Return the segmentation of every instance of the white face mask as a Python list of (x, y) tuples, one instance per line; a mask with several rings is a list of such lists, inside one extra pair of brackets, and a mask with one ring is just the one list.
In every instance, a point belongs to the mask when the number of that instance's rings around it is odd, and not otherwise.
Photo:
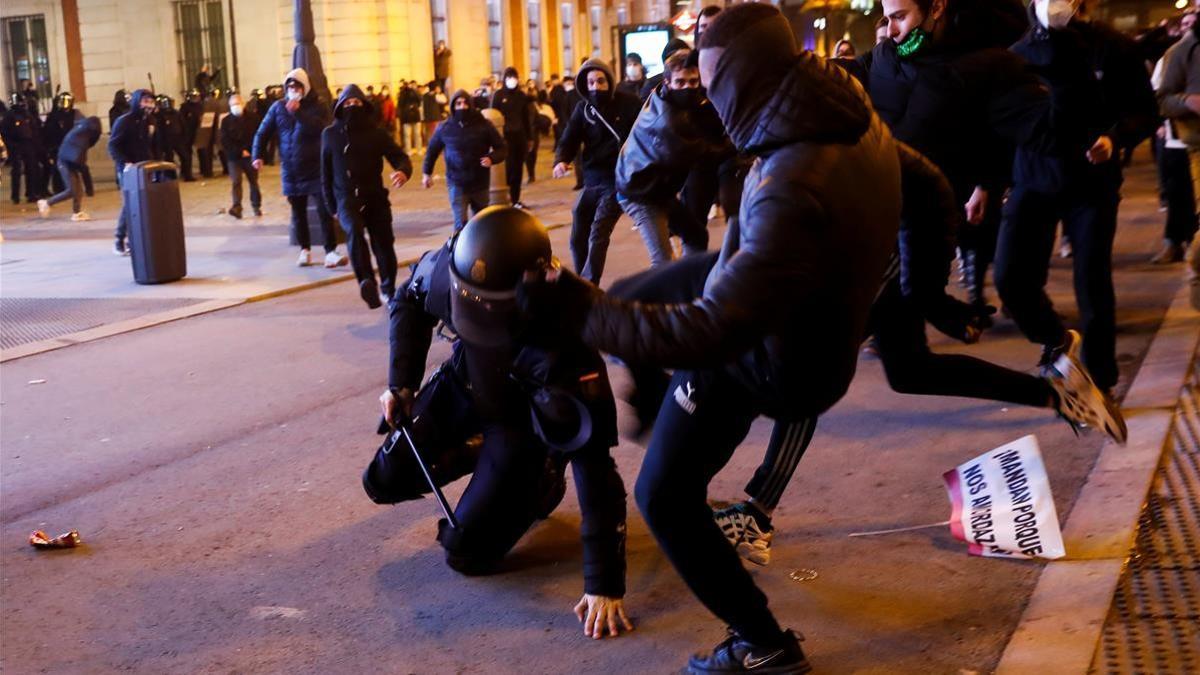
[(1067, 26), (1077, 9), (1070, 0), (1035, 0), (1035, 15), (1042, 26), (1048, 29), (1061, 29)]
[(640, 78), (641, 74), (641, 67), (636, 65), (628, 65), (625, 70), (627, 78), (636, 80)]
[(575, 89), (574, 82), (572, 81), (568, 81), (564, 83), (564, 89), (569, 92), (574, 90)]
[(243, 106), (239, 105), (231, 105), (230, 110), (231, 114), (235, 116), (241, 116), (243, 111)]
[(302, 92), (289, 89), (287, 93), (287, 99), (292, 101), (296, 101), (301, 100), (303, 96)]
[(510, 89), (515, 89), (518, 85), (518, 78), (505, 78), (505, 86)]

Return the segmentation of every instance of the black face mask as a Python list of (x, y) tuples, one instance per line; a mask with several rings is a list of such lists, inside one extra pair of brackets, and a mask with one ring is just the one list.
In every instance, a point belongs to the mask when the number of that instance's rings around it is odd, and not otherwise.
[(604, 106), (611, 98), (611, 90), (601, 90), (593, 91), (589, 90), (587, 93), (587, 100), (595, 106), (600, 107)]
[(466, 120), (468, 115), (469, 109), (456, 109), (452, 111), (452, 119), (456, 122), (462, 123)]
[(1200, 39), (1200, 19), (1198, 19), (1193, 25), (1191, 29), (1192, 34), (1198, 39)]
[(687, 88), (683, 89), (668, 89), (665, 93), (665, 98), (673, 105), (681, 108), (692, 109), (699, 107), (701, 103), (705, 100), (705, 91), (701, 88)]
[(356, 128), (360, 128), (366, 125), (369, 117), (366, 108), (362, 106), (354, 106), (347, 108), (346, 120), (349, 126)]

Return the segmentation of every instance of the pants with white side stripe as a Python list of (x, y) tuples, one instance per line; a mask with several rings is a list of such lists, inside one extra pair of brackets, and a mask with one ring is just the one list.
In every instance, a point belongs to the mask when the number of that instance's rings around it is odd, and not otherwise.
[(768, 510), (772, 510), (776, 508), (799, 463), (812, 439), (816, 426), (816, 417), (793, 421), (776, 421), (771, 436), (764, 459), (745, 488), (745, 492), (758, 504)]

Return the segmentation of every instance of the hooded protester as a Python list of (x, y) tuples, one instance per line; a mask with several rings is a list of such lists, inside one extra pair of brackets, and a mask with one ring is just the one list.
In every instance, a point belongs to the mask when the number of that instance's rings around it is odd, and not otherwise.
[[(1112, 278), (1112, 256), (1122, 180), (1119, 150), (1136, 146), (1155, 131), (1158, 108), (1148, 75), (1131, 40), (1106, 26), (1078, 15), (1079, 0), (1036, 0), (1029, 6), (1030, 30), (1012, 47), (1048, 85), (1052, 97), (1071, 109), (1072, 115), (1055, 148), (1017, 147), (1012, 190), (1005, 204), (995, 263), (995, 283), (1001, 299), (1026, 338), (1043, 346), (1042, 369), (1049, 369), (1060, 355), (1082, 353), (1082, 359), (1097, 386), (1107, 391), (1117, 384), (1115, 297)], [(1081, 347), (1078, 333), (1066, 329), (1044, 289), (1057, 224), (1060, 220), (1073, 248), (1073, 273), (1084, 338)]]
[[(868, 327), (890, 387), (898, 393), (976, 398), (1052, 410), (1076, 430), (1096, 426), (1121, 444), (1126, 440), (1126, 426), (1119, 408), (1094, 385), (1081, 364), (1066, 355), (1037, 377), (965, 355), (935, 353), (927, 346), (926, 321), (946, 335), (968, 344), (975, 342), (990, 319), (975, 306), (962, 303), (945, 292), (956, 231), (964, 219), (961, 193), (926, 157), (908, 158), (902, 151), (903, 205), (898, 249), (900, 273), (886, 283), (873, 304)], [(757, 564), (768, 565), (773, 529), (770, 518), (812, 438), (816, 418), (795, 423), (776, 423), (764, 460), (745, 489), (749, 499), (715, 512), (713, 517), (739, 554)], [(965, 121), (942, 119), (931, 113), (939, 108), (931, 99), (951, 83), (962, 83), (962, 78), (920, 71), (942, 61), (926, 60), (915, 71), (926, 107), (908, 110), (909, 104), (898, 105), (899, 110), (929, 114), (940, 134), (958, 133)], [(1044, 130), (1048, 103), (1035, 87), (1022, 89), (1009, 82), (1005, 98), (1009, 110), (1025, 109), (1025, 126)], [(949, 59), (950, 63), (977, 74), (965, 82), (978, 88), (980, 72), (1003, 73), (1008, 53), (997, 49), (990, 60), (978, 53), (974, 57), (990, 64), (986, 71), (972, 71), (969, 58)], [(971, 30), (964, 14), (958, 13), (950, 19), (952, 28), (938, 35), (943, 39), (957, 31), (975, 36), (965, 43), (982, 50), (987, 36)], [(920, 134), (922, 116), (896, 126), (896, 132), (913, 133), (917, 141), (945, 140), (933, 132)], [(982, 88), (970, 94), (952, 94), (939, 105), (962, 105), (984, 101), (988, 91)], [(1021, 118), (1011, 111), (991, 128), (1011, 134)], [(950, 140), (931, 148), (944, 152)], [(976, 153), (978, 161), (987, 161), (987, 156)], [(910, 19), (909, 10), (898, 16)], [(949, 39), (934, 44), (951, 45)]]
[[(469, 408), (466, 423), (437, 419), (434, 425), (464, 441), (479, 434), (478, 459), (462, 473), (473, 473), (454, 510), (457, 522), (439, 521), (437, 541), (445, 548), (447, 565), (467, 576), (494, 573), (498, 565), (536, 520), (548, 517), (564, 497), (566, 464), (570, 463), (580, 507), (584, 594), (574, 609), (588, 637), (599, 638), (633, 628), (624, 611), (625, 577), (625, 490), (609, 450), (616, 445), (616, 409), (602, 356), (575, 338), (544, 348), (536, 346), (515, 306), (516, 287), (521, 275), (550, 261), (552, 253), (547, 231), (530, 213), (509, 207), (492, 206), (479, 213), (442, 248), (424, 254), (390, 306), (390, 387), (380, 398), (385, 420), (415, 428), (414, 403), (423, 378), (433, 331), (440, 320), (455, 336), (452, 357), (430, 379), (432, 389), (451, 379), (464, 395), (454, 405)], [(364, 488), (376, 503), (393, 503), (414, 496), (396, 493), (377, 469), (386, 467), (376, 460), (364, 475)], [(432, 411), (416, 418), (421, 421), (438, 414)], [(424, 480), (414, 475), (406, 483)]]
[(510, 202), (514, 207), (524, 209), (525, 205), (520, 201), (524, 163), (527, 153), (532, 151), (533, 136), (535, 132), (534, 117), (536, 113), (534, 103), (520, 86), (518, 70), (509, 66), (504, 72), (502, 88), (494, 92), (490, 107), (501, 112), (504, 117), (504, 138), (507, 149), (506, 180), (509, 191)]
[[(59, 193), (67, 189), (59, 172), (56, 168), (56, 159), (59, 147), (65, 137), (77, 122), (83, 119), (82, 115), (74, 106), (74, 97), (68, 92), (61, 92), (54, 97), (54, 104), (43, 123), (42, 134), (43, 145), (49, 162), (46, 173), (43, 177), (43, 189), (47, 188), (52, 180), (55, 193)], [(88, 177), (88, 186), (92, 185)]]
[(181, 169), (181, 178), (185, 181), (195, 181), (192, 171), (192, 155), (187, 124), (181, 111), (175, 109), (171, 98), (165, 95), (157, 96), (158, 108), (157, 114), (158, 128), (155, 138), (158, 156), (165, 161), (178, 161)]
[(22, 175), (25, 180), (25, 196), (28, 203), (34, 203), (43, 196), (44, 181), (42, 175), (44, 148), (43, 150), (40, 120), (36, 113), (30, 111), (28, 101), (21, 93), (13, 93), (11, 97), (9, 109), (0, 123), (0, 133), (8, 150), (11, 181), (11, 199), (13, 204), (20, 204)]
[[(152, 92), (146, 89), (138, 89), (133, 91), (130, 101), (132, 105), (131, 110), (118, 118), (110, 133), (108, 152), (116, 164), (118, 181), (123, 182), (125, 178), (124, 171), (126, 166), (153, 159), (154, 155), (153, 137), (155, 102), (155, 98)], [(125, 191), (121, 190), (122, 204), (114, 237), (113, 254), (127, 256), (131, 253), (126, 244), (130, 216)]]
[[(791, 26), (778, 9), (766, 4), (746, 3), (723, 10), (706, 30), (700, 46), (700, 71), (710, 97), (736, 148), (755, 157), (736, 228), (731, 228), (695, 302), (675, 304), (617, 301), (565, 271), (521, 286), (521, 302), (542, 335), (583, 336), (585, 343), (626, 361), (675, 369), (636, 485), (636, 499), (650, 529), (692, 592), (732, 630), (710, 655), (691, 658), (690, 673), (751, 673), (766, 665), (774, 672), (807, 672), (810, 668), (795, 635), (780, 628), (760, 591), (715, 523), (705, 497), (709, 480), (724, 466), (760, 414), (788, 422), (818, 416), (842, 398), (856, 369), (858, 347), (896, 243), (901, 200), (899, 148), (860, 88), (843, 70), (812, 54), (798, 52)], [(694, 256), (647, 272), (670, 286), (671, 275), (702, 257)], [(864, 200), (855, 185), (872, 185), (872, 198)], [(574, 307), (568, 314), (549, 307)]]
[(619, 156), (616, 168), (616, 185), (620, 206), (633, 220), (646, 245), (652, 267), (672, 261), (673, 251), (669, 239), (671, 228), (682, 237), (684, 255), (704, 252), (708, 242), (706, 223), (694, 223), (692, 217), (677, 197), (692, 170), (698, 166), (716, 166), (735, 154), (734, 148), (726, 136), (720, 120), (701, 86), (698, 65), (690, 58), (691, 50), (685, 47), (666, 58), (664, 71), (668, 78), (647, 99)]
[(639, 97), (644, 103), (650, 96), (662, 83), (668, 79), (665, 64), (671, 55), (681, 50), (691, 50), (691, 47), (684, 40), (677, 38), (672, 38), (663, 49), (662, 56), (662, 61), (664, 65), (664, 71), (653, 76), (647, 79), (644, 85), (639, 93)]
[(455, 233), (467, 223), (468, 206), (472, 216), (488, 206), (491, 166), (505, 160), (507, 149), (504, 139), (494, 126), (473, 106), (471, 96), (464, 90), (458, 90), (451, 98), (451, 117), (438, 126), (430, 140), (428, 151), (424, 158), (422, 183), (425, 188), (432, 187), (435, 164), (440, 154), (445, 150), (445, 170), (450, 203), (453, 215)]
[(257, 127), (254, 119), (247, 114), (244, 101), (241, 96), (235, 93), (229, 97), (230, 114), (222, 119), (220, 130), (220, 144), (226, 156), (231, 184), (232, 205), (226, 212), (237, 220), (242, 218), (242, 178), (244, 174), (250, 187), (250, 201), (255, 216), (262, 216), (262, 199), (258, 181), (258, 170), (253, 166), (251, 152)]
[(65, 189), (47, 199), (38, 201), (39, 212), (44, 219), (49, 215), (50, 207), (69, 198), (73, 201), (71, 221), (77, 222), (90, 220), (90, 216), (82, 210), (82, 200), (90, 180), (90, 173), (87, 168), (88, 151), (98, 142), (101, 134), (101, 119), (94, 116), (79, 121), (64, 137), (58, 148), (56, 156), (57, 169), (60, 173)]
[(577, 156), (581, 156), (583, 188), (574, 206), (570, 248), (576, 272), (592, 283), (598, 284), (604, 269), (611, 234), (622, 212), (616, 198), (616, 166), (619, 154), (639, 114), (640, 102), (635, 95), (613, 90), (613, 73), (602, 60), (593, 59), (585, 62), (576, 78), (577, 89), (587, 93), (587, 98), (574, 109), (556, 151), (554, 178), (561, 178), (567, 174), (569, 165)]
[[(371, 103), (357, 85), (349, 84), (343, 91), (334, 107), (334, 122), (321, 133), (321, 180), (326, 202), (336, 206), (342, 227), (346, 234), (351, 263), (359, 284), (361, 298), (373, 309), (390, 300), (394, 293), (398, 265), (393, 245), (392, 216), (387, 189), (380, 179), (385, 158), (394, 170), (390, 177), (392, 187), (401, 188), (412, 174), (412, 165), (408, 156), (383, 129), (373, 123)], [(373, 248), (380, 277), (378, 283), (370, 261)], [(369, 234), (370, 249), (366, 238)]]
[(301, 249), (297, 266), (312, 265), (307, 202), (314, 199), (323, 237), (326, 269), (345, 265), (348, 259), (338, 251), (333, 219), (323, 194), (321, 168), (321, 136), (329, 118), (328, 109), (321, 104), (311, 88), (307, 72), (300, 67), (289, 72), (285, 77), (286, 98), (272, 104), (254, 136), (251, 164), (256, 171), (262, 170), (264, 149), (269, 138), (278, 135), (282, 190), (291, 207), (291, 222)]

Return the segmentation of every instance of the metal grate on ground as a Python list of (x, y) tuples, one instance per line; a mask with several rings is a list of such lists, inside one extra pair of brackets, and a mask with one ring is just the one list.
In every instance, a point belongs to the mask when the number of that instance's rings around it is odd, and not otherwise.
[(203, 302), (204, 300), (190, 298), (148, 299), (66, 298), (0, 298), (0, 348), (8, 349), (25, 344), (66, 335), (96, 327)]
[(1134, 546), (1122, 574), (1091, 669), (1091, 673), (1200, 673), (1200, 371), (1193, 367), (1188, 383), (1184, 386), (1162, 463), (1156, 473), (1154, 484), (1140, 517)]

